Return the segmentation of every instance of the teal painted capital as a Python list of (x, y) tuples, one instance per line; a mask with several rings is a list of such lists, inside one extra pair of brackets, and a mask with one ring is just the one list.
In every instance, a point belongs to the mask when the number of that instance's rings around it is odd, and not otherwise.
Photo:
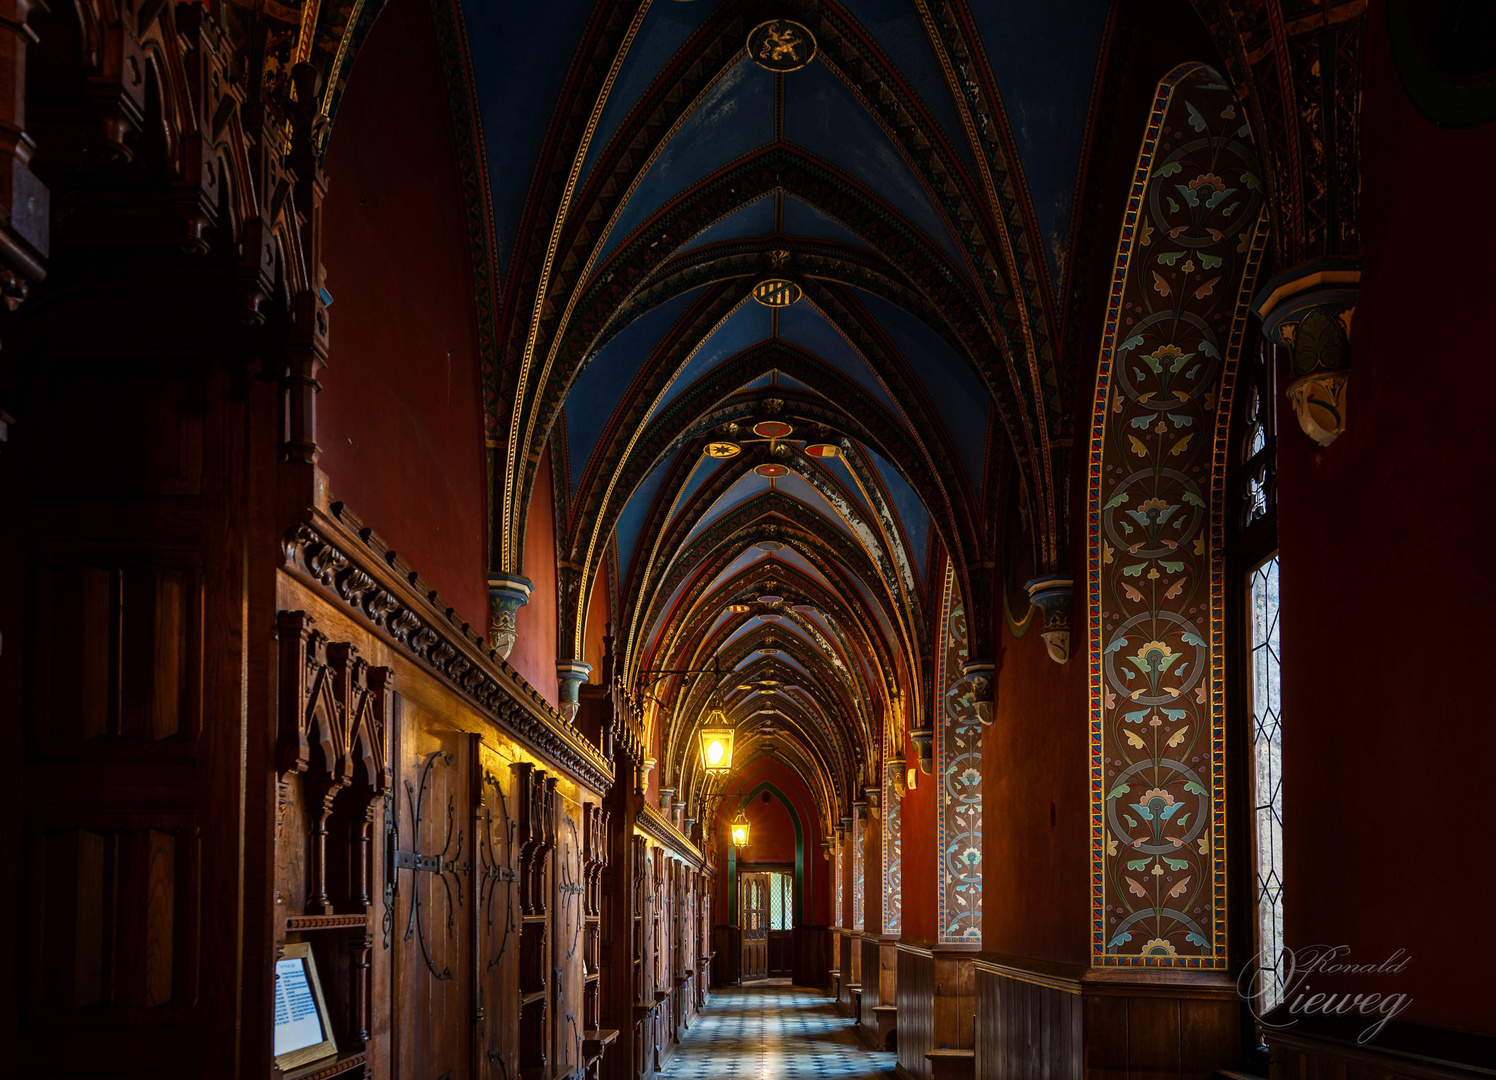
[(579, 687), (589, 679), (592, 669), (591, 664), (575, 660), (558, 663), (557, 668), (559, 682), (560, 711), (568, 722), (573, 721), (579, 708)]
[(1073, 577), (1069, 574), (1052, 574), (1038, 577), (1027, 582), (1026, 586), (1032, 605), (1040, 611), (1042, 619), (1041, 635), (1051, 659), (1060, 664), (1066, 663), (1070, 657), (1070, 616), (1073, 591)]
[(532, 591), (532, 582), (523, 576), (507, 574), (491, 574), (488, 580), (491, 622), (490, 633), (491, 643), (500, 657), (507, 660), (517, 638), (516, 617), (518, 609), (527, 603)]

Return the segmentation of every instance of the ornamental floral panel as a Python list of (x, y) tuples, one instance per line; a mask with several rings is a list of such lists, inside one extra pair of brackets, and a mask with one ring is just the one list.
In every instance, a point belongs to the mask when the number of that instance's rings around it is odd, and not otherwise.
[(883, 876), (882, 933), (896, 935), (901, 932), (902, 897), (901, 892), (902, 859), (901, 832), (901, 798), (899, 793), (902, 765), (901, 761), (885, 765), (882, 789), (882, 854)]
[(853, 830), (853, 930), (859, 933), (865, 931), (865, 833), (867, 822), (866, 814), (862, 811), (854, 811)]
[(844, 924), (844, 883), (843, 879), (844, 867), (843, 859), (845, 842), (839, 839), (835, 845), (835, 904), (833, 917), (834, 925), (841, 928)]
[(1093, 964), (1224, 968), (1225, 908), (1221, 547), (1226, 439), (1232, 382), (1266, 229), (1260, 174), (1238, 100), (1219, 75), (1203, 65), (1185, 65), (1170, 73), (1158, 86), (1124, 219), (1098, 367), (1088, 477), (1088, 623), (1091, 706)]
[(969, 685), (961, 683), (963, 668), (969, 656), (966, 616), (953, 571), (948, 565), (943, 600), (938, 653), (945, 659), (937, 677), (937, 711), (935, 759), (937, 790), (937, 832), (939, 863), (939, 942), (980, 942), (982, 906), (982, 821), (981, 726)]

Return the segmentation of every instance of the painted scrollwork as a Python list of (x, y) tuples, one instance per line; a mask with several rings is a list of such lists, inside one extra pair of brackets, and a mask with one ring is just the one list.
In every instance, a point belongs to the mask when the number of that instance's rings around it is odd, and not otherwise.
[(1119, 248), (1094, 404), (1089, 483), (1089, 637), (1091, 673), (1093, 964), (1218, 968), (1226, 965), (1225, 922), (1221, 533), (1224, 497), (1224, 436), (1246, 309), (1264, 240), (1263, 183), (1237, 98), (1213, 70), (1195, 64), (1176, 69), (1160, 83)]

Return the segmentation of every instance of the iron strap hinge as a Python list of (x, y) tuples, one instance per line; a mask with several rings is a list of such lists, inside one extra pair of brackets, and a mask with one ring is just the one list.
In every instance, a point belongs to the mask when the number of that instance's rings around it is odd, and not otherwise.
[(395, 867), (402, 869), (410, 869), (433, 872), (439, 874), (452, 867), (444, 866), (443, 856), (439, 854), (428, 856), (412, 851), (396, 851), (395, 856)]

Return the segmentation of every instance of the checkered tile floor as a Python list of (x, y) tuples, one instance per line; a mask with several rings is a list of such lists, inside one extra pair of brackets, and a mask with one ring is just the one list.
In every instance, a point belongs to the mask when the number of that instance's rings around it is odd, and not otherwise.
[(682, 1044), (661, 1075), (669, 1080), (694, 1080), (699, 1077), (738, 1080), (810, 1080), (824, 1076), (841, 1080), (888, 1080), (894, 1076), (895, 1053), (871, 1053), (857, 1038), (850, 1019), (837, 1015), (832, 1000), (815, 991), (777, 982), (760, 983), (714, 992), (706, 1010), (683, 1035)]

